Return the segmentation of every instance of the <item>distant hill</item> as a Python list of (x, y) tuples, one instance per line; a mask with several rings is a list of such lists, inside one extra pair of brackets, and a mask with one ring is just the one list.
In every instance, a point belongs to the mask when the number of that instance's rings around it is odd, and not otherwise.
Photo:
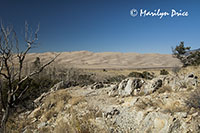
[[(161, 54), (151, 53), (147, 54), (131, 53), (110, 52), (101, 52), (97, 53), (86, 51), (76, 51), (72, 52), (62, 52), (60, 56), (55, 61), (54, 65), (58, 65), (64, 67), (75, 67), (93, 69), (100, 69), (104, 68), (119, 69), (142, 68), (153, 68), (166, 67), (170, 67), (181, 66), (181, 64), (178, 59), (172, 57), (172, 55), (168, 54)], [(36, 57), (40, 57), (41, 61), (47, 61), (55, 56), (56, 53), (47, 52), (47, 53), (29, 53), (26, 59), (26, 62), (29, 63), (34, 61)]]

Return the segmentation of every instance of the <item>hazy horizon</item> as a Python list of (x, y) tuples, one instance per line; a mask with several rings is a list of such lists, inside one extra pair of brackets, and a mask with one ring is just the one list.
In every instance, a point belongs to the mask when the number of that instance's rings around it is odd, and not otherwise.
[(122, 52), (118, 51), (120, 52), (116, 51), (112, 52), (114, 51), (93, 51), (85, 50), (81, 50), (77, 51), (79, 50), (69, 51), (45, 51), (39, 52), (41, 51), (36, 51), (32, 50), (32, 51), (28, 53), (32, 54), (37, 53), (35, 54), (40, 53), (66, 53), (64, 52), (68, 53), (72, 52), (70, 53), (75, 52), (83, 52), (98, 53), (120, 53), (124, 54), (127, 53), (128, 55), (128, 53), (143, 54), (155, 54), (168, 55), (172, 55), (172, 53), (155, 53), (157, 52), (151, 53), (147, 53), (133, 52), (135, 51), (129, 52)]

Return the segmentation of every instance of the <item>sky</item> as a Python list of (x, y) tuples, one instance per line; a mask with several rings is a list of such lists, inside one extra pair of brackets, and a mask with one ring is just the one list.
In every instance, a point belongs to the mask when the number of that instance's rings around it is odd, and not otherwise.
[[(171, 54), (171, 47), (174, 47), (180, 43), (180, 41), (184, 41), (186, 46), (191, 46), (193, 50), (200, 47), (199, 43), (200, 38), (199, 34), (200, 30), (200, 1), (196, 0), (1, 0), (0, 9), (0, 18), (4, 25), (13, 25), (18, 37), (23, 39), (24, 35), (24, 24), (26, 20), (33, 30), (36, 29), (38, 24), (40, 24), (40, 30), (38, 34), (38, 46), (33, 49), (32, 52), (59, 52), (78, 51), (85, 50), (95, 52), (125, 52), (148, 53), (152, 53)], [(188, 16), (176, 16), (172, 17), (169, 15), (161, 18), (158, 16), (140, 16), (140, 11), (153, 12), (158, 9), (162, 12), (167, 12), (171, 15), (172, 10), (179, 12), (188, 12)], [(138, 14), (134, 17), (129, 13), (133, 9), (137, 10)], [(19, 44), (24, 46), (24, 43)]]

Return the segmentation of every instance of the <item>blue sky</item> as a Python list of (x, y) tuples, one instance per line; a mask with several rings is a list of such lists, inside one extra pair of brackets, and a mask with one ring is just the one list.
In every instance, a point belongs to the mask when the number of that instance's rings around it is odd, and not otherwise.
[[(132, 0), (9, 0), (1, 1), (0, 10), (0, 17), (6, 25), (12, 24), (17, 32), (19, 36), (23, 36), (22, 31), (24, 28), (25, 19), (30, 24), (33, 29), (40, 23), (39, 42), (38, 48), (34, 48), (31, 52), (45, 52), (49, 51), (53, 52), (76, 51), (85, 50), (95, 52), (126, 52), (149, 53), (156, 53), (171, 54), (171, 47), (178, 45), (180, 41), (184, 41), (186, 46), (190, 46), (195, 49), (200, 47), (199, 42), (200, 38), (199, 34), (200, 30), (200, 2), (197, 0)], [(185, 11), (189, 12), (189, 16), (185, 17), (173, 17), (167, 16), (162, 18), (149, 16), (143, 17), (137, 16), (133, 18), (130, 14), (130, 10), (134, 8), (138, 10), (142, 9), (152, 11), (159, 9), (170, 13), (172, 9)]]

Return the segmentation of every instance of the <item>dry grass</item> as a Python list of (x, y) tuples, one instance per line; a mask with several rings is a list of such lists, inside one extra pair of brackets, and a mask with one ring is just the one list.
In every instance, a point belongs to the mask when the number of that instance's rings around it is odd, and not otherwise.
[(92, 121), (96, 119), (96, 117), (99, 117), (98, 113), (96, 111), (92, 110), (87, 113), (81, 116), (77, 114), (79, 114), (76, 109), (70, 108), (68, 113), (70, 113), (70, 117), (68, 121), (65, 121), (62, 119), (59, 121), (57, 126), (55, 127), (54, 132), (59, 133), (69, 133), (73, 132), (80, 133), (93, 133), (95, 131), (99, 130), (101, 132), (100, 130), (102, 130), (97, 127), (97, 126), (92, 123)]
[[(43, 133), (53, 132), (58, 133), (69, 133), (73, 132), (80, 133), (93, 133), (94, 131), (105, 132), (101, 129), (98, 129), (100, 128), (91, 121), (95, 121), (97, 117), (102, 117), (102, 112), (88, 107), (82, 106), (82, 102), (83, 103), (87, 102), (84, 98), (83, 96), (75, 97), (71, 97), (66, 90), (59, 90), (54, 93), (52, 93), (49, 95), (42, 101), (43, 103), (42, 107), (38, 110), (35, 111), (32, 118), (27, 118), (27, 121), (22, 120), (16, 123), (16, 125), (12, 123), (13, 125), (10, 124), (10, 129), (12, 129), (11, 133), (15, 133), (15, 130), (20, 132), (25, 126), (29, 125), (27, 130), (32, 131), (29, 129), (39, 129), (36, 131)], [(45, 122), (49, 121), (50, 123), (56, 120), (57, 125), (54, 129), (48, 126), (43, 126), (40, 128), (37, 127), (39, 123)], [(63, 112), (66, 114), (71, 114), (69, 115), (71, 116), (67, 117), (68, 121), (64, 120), (61, 116), (57, 117), (59, 112)], [(68, 104), (73, 105), (64, 110), (64, 108), (66, 104)], [(32, 123), (33, 119), (34, 118), (38, 119), (36, 122)], [(81, 110), (85, 112), (85, 111), (87, 112), (80, 115)], [(56, 117), (61, 119), (57, 121)]]
[[(66, 90), (59, 90), (55, 93), (52, 93), (49, 95), (44, 99), (43, 100), (43, 106), (42, 104), (41, 108), (35, 109), (36, 110), (29, 115), (31, 117), (27, 117), (24, 121), (24, 118), (17, 117), (13, 119), (18, 119), (16, 123), (14, 122), (8, 122), (8, 129), (10, 130), (9, 132), (13, 133), (21, 132), (24, 127), (28, 125), (30, 126), (29, 129), (34, 128), (32, 129), (36, 129), (37, 127), (38, 122), (44, 122), (50, 120), (52, 120), (52, 118), (56, 117), (57, 114), (63, 110), (65, 104), (69, 102), (68, 101), (71, 97)], [(49, 129), (44, 127), (40, 129), (40, 132), (49, 132)], [(36, 122), (33, 122), (34, 119), (36, 119)], [(13, 120), (12, 119), (12, 117), (11, 118), (9, 121)]]
[[(189, 111), (188, 107), (186, 107), (183, 103), (178, 100), (174, 100), (173, 98), (168, 98), (164, 100), (161, 95), (164, 91), (163, 92), (159, 92), (158, 94), (158, 92), (152, 95), (151, 99), (143, 97), (143, 98), (138, 100), (135, 104), (136, 108), (139, 110), (145, 110), (151, 107), (156, 108), (154, 109), (159, 108), (164, 112), (166, 113), (170, 113), (172, 114), (176, 112), (185, 112)], [(182, 95), (186, 95), (184, 94), (179, 94)], [(172, 89), (168, 90), (171, 91), (171, 90)]]
[(80, 104), (78, 103), (85, 102), (86, 101), (83, 96), (78, 96), (80, 97), (72, 97), (69, 101), (68, 103), (74, 106), (75, 105)]
[(181, 105), (182, 104), (178, 101), (173, 101), (168, 103), (167, 103), (161, 106), (164, 112), (174, 114), (172, 113), (179, 112), (184, 112), (189, 109)]
[(198, 89), (190, 93), (188, 97), (185, 101), (188, 107), (192, 108), (192, 107), (196, 109), (200, 109), (200, 90)]
[(190, 73), (196, 73), (194, 74), (198, 77), (200, 77), (200, 66), (187, 66), (189, 67), (182, 68), (179, 73), (182, 74), (188, 75), (186, 74)]
[(63, 110), (65, 104), (69, 102), (68, 101), (71, 97), (66, 90), (60, 90), (55, 93), (51, 93), (48, 97), (49, 98), (44, 99), (43, 103), (44, 101), (44, 103), (42, 107), (42, 110), (47, 110), (44, 112), (42, 112), (42, 115), (41, 120), (43, 121), (47, 121), (49, 120), (61, 111)]
[[(154, 75), (158, 75), (160, 74), (160, 70), (162, 69), (159, 68), (154, 68), (150, 69), (105, 69), (108, 71), (104, 72), (103, 73), (103, 69), (83, 69), (84, 72), (94, 73), (98, 75), (99, 76), (114, 76), (121, 75), (128, 76), (128, 74), (130, 74), (132, 72), (137, 72), (142, 73), (144, 71), (152, 72), (156, 74)], [(171, 70), (169, 69), (165, 68), (167, 69), (165, 70)]]
[(159, 93), (163, 93), (168, 92), (168, 93), (172, 92), (172, 88), (169, 86), (164, 86), (160, 88), (155, 92)]
[(140, 99), (139, 100), (139, 101), (135, 103), (135, 106), (140, 110), (144, 110), (150, 107), (154, 107), (155, 108), (159, 107), (160, 103), (160, 102), (158, 99), (155, 103), (153, 100), (146, 98), (142, 99), (144, 100)]
[(58, 125), (55, 127), (54, 132), (57, 133), (72, 133), (76, 132), (69, 124), (69, 123), (62, 120), (60, 121), (59, 121)]

